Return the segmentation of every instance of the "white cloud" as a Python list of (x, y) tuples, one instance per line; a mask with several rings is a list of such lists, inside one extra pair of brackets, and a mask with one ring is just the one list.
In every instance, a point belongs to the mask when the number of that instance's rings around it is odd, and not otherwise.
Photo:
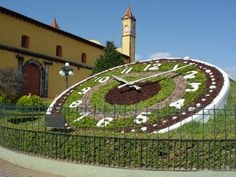
[(171, 52), (157, 52), (152, 54), (148, 57), (151, 58), (159, 58), (172, 57), (172, 56)]
[(135, 60), (137, 61), (142, 60), (142, 59), (141, 55), (137, 54), (135, 54)]
[(224, 67), (223, 69), (227, 74), (228, 72), (229, 76), (231, 76), (235, 81), (236, 79), (236, 66), (231, 66), (233, 67)]

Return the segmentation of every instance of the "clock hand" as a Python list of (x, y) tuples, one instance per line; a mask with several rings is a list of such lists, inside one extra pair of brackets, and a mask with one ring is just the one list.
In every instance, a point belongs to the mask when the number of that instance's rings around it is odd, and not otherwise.
[(130, 82), (132, 84), (145, 80), (151, 78), (159, 76), (165, 74), (175, 71), (185, 68), (192, 65), (193, 64), (190, 64), (183, 66), (179, 68), (175, 68), (171, 70), (156, 74), (146, 77), (140, 79)]
[(112, 77), (119, 81), (124, 83), (129, 84), (129, 82), (124, 79), (114, 75), (112, 75)]
[(126, 83), (122, 85), (118, 86), (118, 88), (121, 88), (127, 85), (132, 85), (136, 83), (147, 79), (152, 78), (165, 74), (175, 71), (185, 68), (194, 64), (191, 64), (193, 63), (186, 65), (179, 68), (175, 68), (171, 69), (171, 70), (156, 74), (142, 78), (134, 81), (132, 81), (128, 83)]
[[(125, 79), (119, 77), (114, 75), (112, 75), (112, 77), (119, 81), (124, 83), (130, 87), (134, 87), (137, 91), (138, 90), (142, 88), (138, 86), (133, 84), (130, 84), (130, 82), (125, 80)], [(124, 85), (124, 84), (123, 83), (123, 85)], [(119, 86), (118, 87), (119, 89)]]
[[(140, 90), (142, 88), (136, 85), (128, 85), (129, 87), (133, 87), (137, 90)], [(119, 89), (119, 86), (118, 87)]]

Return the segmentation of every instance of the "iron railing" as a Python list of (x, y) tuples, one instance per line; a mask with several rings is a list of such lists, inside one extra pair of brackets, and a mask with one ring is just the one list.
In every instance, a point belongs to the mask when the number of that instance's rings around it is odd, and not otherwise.
[[(236, 170), (236, 109), (223, 109), (205, 110), (210, 115), (203, 115), (203, 119), (198, 122), (193, 121), (184, 125), (179, 128), (162, 133), (136, 132), (122, 132), (121, 126), (127, 126), (119, 122), (119, 126), (115, 126), (111, 128), (105, 126), (100, 128), (88, 123), (84, 125), (76, 124), (69, 127), (65, 125), (62, 129), (56, 128), (49, 128), (45, 127), (45, 113), (46, 109), (42, 107), (32, 107), (0, 106), (0, 145), (4, 147), (18, 151), (55, 159), (60, 159), (73, 162), (113, 167), (132, 168), (159, 170)], [(74, 110), (66, 109), (64, 113), (67, 125), (72, 124), (74, 120), (69, 115), (76, 115), (80, 114)], [(115, 110), (115, 115), (113, 111), (113, 116), (122, 119), (125, 123), (130, 114), (127, 114), (127, 110)], [(98, 114), (105, 116), (112, 113), (107, 111), (88, 110), (92, 113), (90, 118), (95, 120)], [(137, 113), (144, 110), (136, 109), (128, 112)], [(208, 122), (203, 120), (208, 116)], [(161, 110), (157, 110), (156, 114), (160, 113)], [(114, 127), (119, 127), (118, 131)], [(172, 113), (167, 111), (168, 115)]]

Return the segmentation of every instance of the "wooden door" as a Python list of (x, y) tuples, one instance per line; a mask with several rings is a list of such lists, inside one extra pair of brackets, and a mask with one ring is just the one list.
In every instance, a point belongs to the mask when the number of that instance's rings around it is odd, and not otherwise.
[(40, 96), (40, 72), (38, 67), (34, 64), (29, 64), (24, 67), (24, 91), (25, 95), (28, 95), (30, 92), (32, 95), (36, 95)]

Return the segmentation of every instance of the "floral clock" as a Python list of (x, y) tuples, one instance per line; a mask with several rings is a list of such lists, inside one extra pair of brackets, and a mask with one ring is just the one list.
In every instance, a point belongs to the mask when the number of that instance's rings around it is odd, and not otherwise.
[[(83, 122), (89, 122), (94, 126), (112, 128), (116, 127), (117, 131), (130, 132), (140, 132), (161, 133), (178, 127), (193, 120), (200, 120), (207, 121), (207, 116), (202, 116), (213, 109), (222, 107), (226, 101), (229, 91), (229, 80), (226, 73), (219, 68), (207, 63), (186, 57), (184, 58), (153, 59), (145, 61), (141, 61), (112, 68), (92, 76), (74, 85), (59, 95), (51, 104), (46, 114), (55, 114), (58, 112), (64, 111), (68, 108), (71, 110), (77, 110), (75, 114), (68, 115), (70, 120), (75, 124)], [(116, 125), (120, 125), (124, 128), (122, 128)], [(96, 114), (93, 113), (96, 109)]]

